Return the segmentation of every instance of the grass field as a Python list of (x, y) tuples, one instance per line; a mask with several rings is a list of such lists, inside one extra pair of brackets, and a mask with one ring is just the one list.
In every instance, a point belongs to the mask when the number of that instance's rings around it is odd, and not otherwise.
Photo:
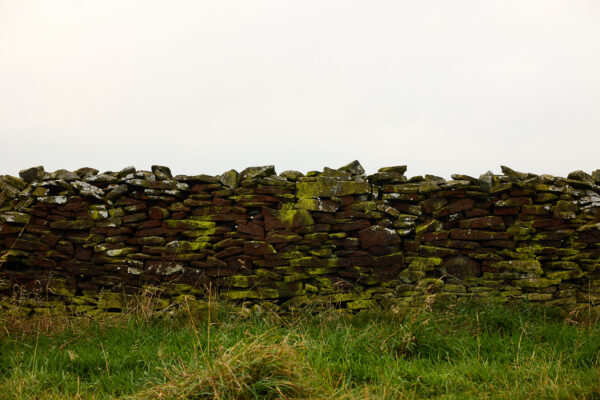
[(487, 306), (431, 312), (425, 310), (407, 315), (376, 310), (354, 315), (342, 314), (332, 309), (316, 315), (305, 312), (283, 318), (268, 312), (248, 314), (226, 305), (213, 305), (207, 310), (192, 313), (184, 310), (171, 315), (136, 312), (92, 318), (47, 316), (33, 318), (3, 317), (0, 327), (0, 399), (244, 399), (307, 398), (328, 399), (472, 398), (481, 399), (600, 399), (600, 324), (587, 314), (565, 317), (556, 312), (523, 308), (515, 309)]

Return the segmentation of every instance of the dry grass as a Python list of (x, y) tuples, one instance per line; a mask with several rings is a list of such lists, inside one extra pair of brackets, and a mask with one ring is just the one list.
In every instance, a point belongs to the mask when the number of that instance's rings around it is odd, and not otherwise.
[(288, 343), (288, 338), (276, 342), (266, 333), (253, 338), (248, 342), (241, 341), (229, 348), (219, 348), (211, 359), (191, 366), (181, 363), (170, 371), (165, 371), (166, 382), (144, 390), (132, 397), (138, 399), (240, 399), (238, 400), (292, 398), (307, 397), (313, 389), (305, 386), (311, 371), (302, 356), (302, 343)]

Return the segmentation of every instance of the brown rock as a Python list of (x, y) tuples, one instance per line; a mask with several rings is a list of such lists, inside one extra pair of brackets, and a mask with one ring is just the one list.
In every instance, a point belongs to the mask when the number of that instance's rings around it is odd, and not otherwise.
[(480, 275), (481, 271), (480, 265), (475, 261), (469, 258), (462, 255), (455, 255), (457, 256), (452, 256), (445, 259), (442, 264), (442, 268), (444, 268), (449, 276), (456, 277), (462, 279), (469, 277), (475, 277)]
[(463, 211), (469, 210), (473, 208), (476, 200), (465, 198), (454, 201), (447, 206), (433, 213), (434, 218), (438, 218)]
[(473, 229), (489, 228), (496, 230), (501, 230), (505, 229), (505, 227), (503, 219), (497, 216), (485, 216), (487, 217), (474, 218), (466, 220), (461, 220), (458, 224), (460, 228)]
[(507, 232), (502, 232), (492, 231), (494, 232), (468, 229), (450, 229), (450, 235), (451, 239), (466, 240), (506, 240), (510, 237)]
[(264, 238), (265, 232), (263, 228), (261, 226), (254, 222), (250, 221), (251, 222), (239, 222), (237, 225), (237, 229), (239, 232), (249, 234), (260, 238)]
[(396, 230), (375, 225), (359, 231), (358, 233), (360, 240), (362, 248), (369, 248), (373, 246), (392, 246), (396, 245), (400, 242), (400, 238)]

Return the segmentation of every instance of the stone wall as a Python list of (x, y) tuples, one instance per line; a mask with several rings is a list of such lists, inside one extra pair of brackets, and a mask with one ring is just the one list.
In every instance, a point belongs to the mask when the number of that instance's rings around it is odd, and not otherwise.
[(232, 170), (219, 175), (172, 176), (168, 167), (153, 166), (151, 171), (137, 171), (132, 166), (119, 172), (98, 173), (94, 168), (46, 173), (42, 167), (21, 171), (20, 178), (0, 175), (0, 302), (5, 308), (19, 300), (19, 313), (119, 311), (143, 289), (153, 288), (156, 308), (184, 304), (201, 308), (209, 294), (251, 305), (285, 309), (326, 303), (353, 310), (375, 307), (419, 307), (425, 300), (439, 304), (452, 304), (484, 298), (502, 302), (520, 302), (571, 309), (593, 306), (600, 301), (600, 169), (590, 175), (579, 170), (563, 178), (518, 172), (502, 166), (503, 175), (484, 174), (478, 178), (454, 174), (451, 181), (432, 176), (406, 178), (406, 166), (387, 167), (368, 177), (357, 161), (341, 168), (306, 173), (287, 171), (277, 175), (273, 166), (247, 168), (240, 173)]

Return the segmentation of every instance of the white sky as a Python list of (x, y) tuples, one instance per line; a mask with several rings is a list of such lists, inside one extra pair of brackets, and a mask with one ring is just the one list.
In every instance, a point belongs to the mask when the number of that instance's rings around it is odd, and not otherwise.
[(288, 169), (305, 171), (340, 166), (358, 158), (369, 173), (382, 166), (408, 164), (408, 175), (465, 173), (477, 176), (489, 170), (499, 173), (500, 163), (522, 171), (562, 175), (579, 168), (589, 172), (600, 167), (600, 3), (596, 0), (439, 1), (261, 0), (248, 1), (0, 0), (0, 173), (16, 174), (27, 166), (44, 165), (47, 171), (91, 166), (103, 170), (118, 170), (129, 165), (148, 170), (151, 164), (169, 165), (175, 174), (215, 173), (256, 165), (275, 164), (278, 172)]

